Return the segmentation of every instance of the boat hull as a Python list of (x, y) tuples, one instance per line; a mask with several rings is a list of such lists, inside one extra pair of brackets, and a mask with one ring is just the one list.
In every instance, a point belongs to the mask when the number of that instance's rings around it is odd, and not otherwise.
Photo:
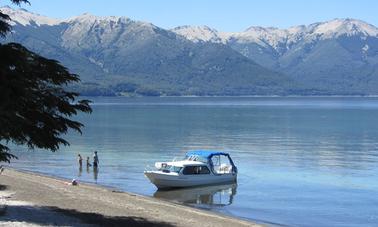
[(176, 188), (190, 187), (208, 185), (218, 184), (231, 183), (236, 181), (237, 177), (235, 173), (224, 174), (220, 174), (200, 175), (202, 174), (194, 175), (189, 175), (169, 174), (159, 171), (145, 171), (144, 173), (147, 178), (159, 189)]

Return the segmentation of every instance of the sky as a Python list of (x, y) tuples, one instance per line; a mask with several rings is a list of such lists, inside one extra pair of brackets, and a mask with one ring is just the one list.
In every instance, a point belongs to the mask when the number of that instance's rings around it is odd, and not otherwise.
[[(64, 19), (86, 13), (101, 16), (126, 16), (134, 20), (150, 22), (162, 28), (171, 28), (183, 25), (206, 25), (221, 31), (235, 32), (244, 30), (251, 26), (277, 27), (282, 28), (298, 25), (307, 25), (316, 22), (326, 21), (336, 18), (351, 18), (360, 19), (378, 27), (378, 0), (48, 0), (30, 0), (31, 6), (23, 5), (23, 8), (33, 12), (52, 17)], [(11, 4), (6, 0), (1, 0), (0, 4)]]

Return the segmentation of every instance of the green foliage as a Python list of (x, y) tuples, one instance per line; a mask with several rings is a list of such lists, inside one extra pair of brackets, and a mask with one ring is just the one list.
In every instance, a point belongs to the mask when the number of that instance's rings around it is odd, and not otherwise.
[[(0, 45), (0, 141), (12, 142), (16, 144), (25, 144), (30, 148), (38, 147), (55, 151), (58, 149), (60, 144), (68, 145), (68, 142), (60, 137), (60, 135), (66, 133), (70, 128), (81, 133), (82, 124), (78, 122), (70, 120), (69, 117), (78, 113), (78, 111), (91, 112), (88, 100), (84, 100), (74, 103), (77, 93), (65, 91), (62, 87), (68, 83), (80, 81), (77, 75), (69, 73), (66, 68), (59, 64), (57, 61), (44, 58), (27, 50), (27, 49), (18, 44), (13, 43), (5, 45)], [(13, 156), (8, 153), (8, 148), (2, 145), (0, 147), (0, 161), (8, 161)]]

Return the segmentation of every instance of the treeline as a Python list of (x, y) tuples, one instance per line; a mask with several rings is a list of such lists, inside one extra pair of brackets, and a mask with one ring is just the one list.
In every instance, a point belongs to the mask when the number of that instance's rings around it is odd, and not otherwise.
[(80, 83), (69, 87), (70, 90), (77, 92), (84, 96), (160, 96), (164, 94), (159, 91), (148, 88), (145, 88), (132, 83), (125, 83), (114, 85), (109, 86), (96, 83)]
[(163, 88), (148, 86), (143, 86), (133, 83), (121, 83), (114, 85), (105, 85), (97, 83), (81, 83), (68, 87), (72, 91), (77, 92), (84, 96), (126, 96), (130, 97), (147, 96), (239, 96), (244, 95), (289, 96), (297, 95), (300, 96), (331, 96), (335, 95), (356, 96), (362, 96), (369, 95), (369, 93), (364, 93), (356, 91), (352, 89), (341, 89), (337, 91), (329, 91), (329, 89), (299, 88), (295, 87), (282, 89), (262, 88), (257, 87), (252, 90), (242, 89), (230, 89), (226, 87), (218, 87), (206, 88), (206, 86), (186, 89), (177, 87)]

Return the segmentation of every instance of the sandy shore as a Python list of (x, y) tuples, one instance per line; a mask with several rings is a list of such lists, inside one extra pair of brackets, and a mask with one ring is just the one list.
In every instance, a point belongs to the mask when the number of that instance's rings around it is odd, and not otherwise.
[(223, 226), (227, 227), (242, 226), (259, 226), (259, 225), (246, 221), (172, 203), (144, 196), (123, 192), (115, 191), (111, 189), (81, 183), (77, 186), (67, 185), (67, 181), (62, 180), (36, 174), (21, 172), (7, 168), (0, 177), (0, 226), (88, 226), (191, 226)]

